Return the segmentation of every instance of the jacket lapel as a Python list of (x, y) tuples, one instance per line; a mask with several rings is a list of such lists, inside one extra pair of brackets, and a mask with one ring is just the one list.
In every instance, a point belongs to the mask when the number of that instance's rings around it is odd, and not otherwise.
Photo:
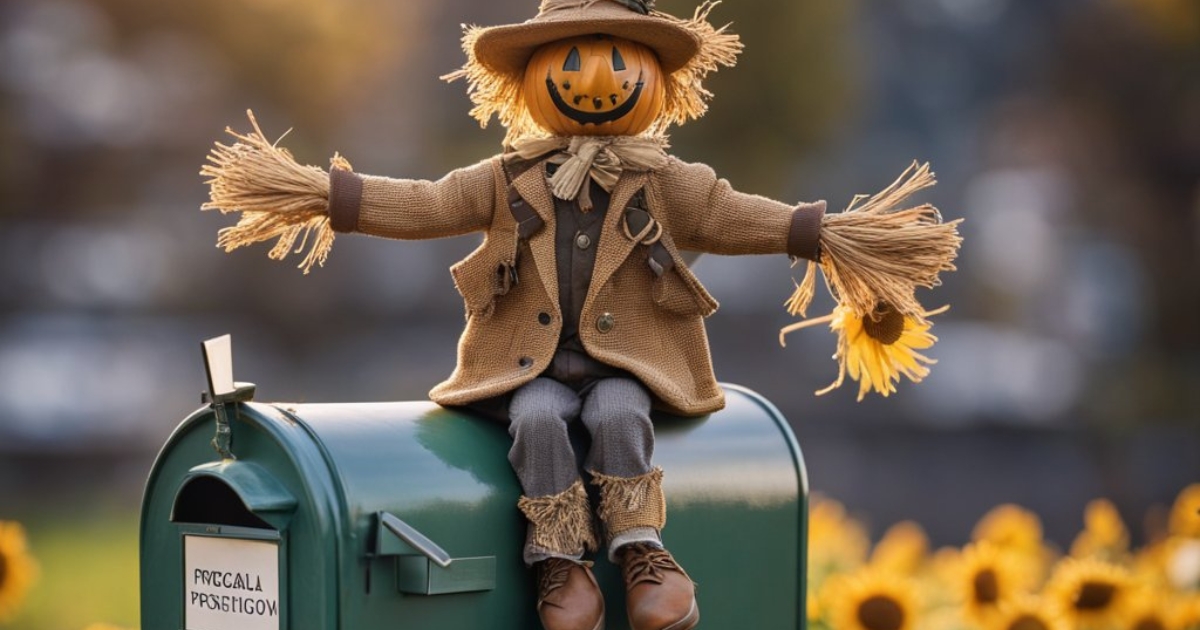
[(621, 176), (613, 190), (598, 247), (594, 270), (585, 304), (592, 301), (600, 288), (606, 284), (609, 278), (625, 260), (637, 244), (625, 235), (622, 225), (625, 209), (635, 193), (645, 185), (648, 179), (648, 173), (626, 171)]
[(555, 214), (554, 203), (546, 180), (544, 163), (527, 169), (512, 181), (513, 186), (521, 196), (538, 214), (544, 221), (543, 228), (531, 236), (528, 240), (539, 275), (553, 304), (558, 310), (557, 269), (555, 250)]

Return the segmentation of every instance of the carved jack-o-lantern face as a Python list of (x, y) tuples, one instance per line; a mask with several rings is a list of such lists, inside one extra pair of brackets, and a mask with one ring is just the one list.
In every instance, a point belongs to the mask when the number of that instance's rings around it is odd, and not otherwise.
[(646, 46), (624, 39), (600, 35), (589, 35), (552, 42), (537, 49), (526, 67), (524, 86), (525, 98), (533, 120), (547, 130), (560, 135), (635, 135), (647, 129), (659, 115), (663, 101), (662, 74), (656, 55)]

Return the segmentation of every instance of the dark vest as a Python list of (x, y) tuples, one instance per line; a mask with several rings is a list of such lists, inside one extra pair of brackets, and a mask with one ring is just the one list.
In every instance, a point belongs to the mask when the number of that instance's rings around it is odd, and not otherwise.
[[(593, 210), (584, 213), (577, 202), (555, 198), (556, 226), (555, 239), (559, 302), (563, 317), (563, 324), (556, 353), (543, 375), (575, 387), (583, 386), (599, 378), (626, 375), (623, 371), (603, 363), (588, 355), (579, 337), (580, 316), (592, 279), (597, 250), (606, 214), (609, 210), (610, 194), (594, 182), (589, 180)], [(553, 173), (554, 165), (548, 165), (548, 175)]]

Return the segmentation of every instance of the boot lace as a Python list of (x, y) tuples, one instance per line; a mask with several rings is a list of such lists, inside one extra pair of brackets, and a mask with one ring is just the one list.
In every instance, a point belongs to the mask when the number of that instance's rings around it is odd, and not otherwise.
[(623, 575), (628, 590), (641, 583), (648, 582), (659, 584), (663, 582), (663, 571), (674, 571), (688, 576), (676, 562), (668, 551), (647, 545), (634, 543), (629, 546), (623, 557)]
[(571, 569), (577, 565), (590, 567), (592, 563), (585, 561), (575, 562), (562, 558), (553, 557), (541, 562), (539, 569), (539, 600), (544, 600), (555, 590), (561, 587), (567, 582)]

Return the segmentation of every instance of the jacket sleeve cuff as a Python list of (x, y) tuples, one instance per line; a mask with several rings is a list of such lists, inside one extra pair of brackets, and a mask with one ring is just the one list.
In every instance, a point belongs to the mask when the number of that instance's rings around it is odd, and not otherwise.
[(335, 232), (353, 232), (357, 230), (363, 189), (363, 180), (358, 174), (342, 169), (335, 168), (330, 170), (330, 187), (328, 212), (330, 217), (330, 225)]
[(820, 233), (822, 222), (826, 209), (826, 202), (822, 200), (812, 203), (800, 203), (793, 212), (788, 235), (788, 255), (809, 260), (818, 261), (820, 254)]

